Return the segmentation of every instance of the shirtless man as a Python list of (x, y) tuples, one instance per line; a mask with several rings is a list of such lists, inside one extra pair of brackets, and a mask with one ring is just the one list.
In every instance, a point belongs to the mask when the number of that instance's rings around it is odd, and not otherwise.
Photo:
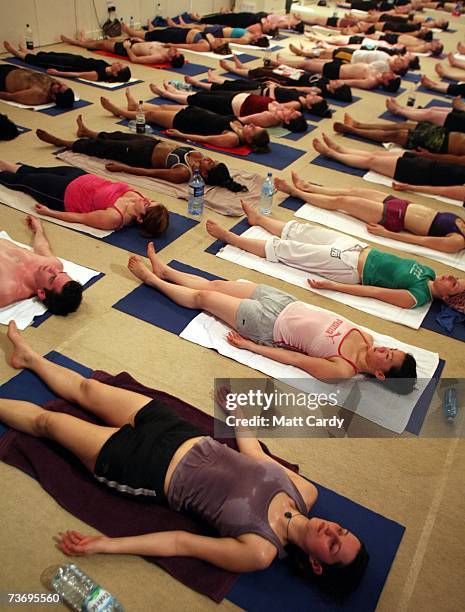
[(68, 86), (54, 78), (46, 74), (36, 72), (26, 69), (19, 68), (13, 65), (3, 64), (0, 67), (0, 99), (32, 106), (54, 102), (58, 107), (65, 108), (72, 108), (75, 100), (74, 93)]
[(183, 67), (184, 61), (184, 57), (175, 47), (168, 47), (158, 42), (147, 42), (142, 39), (127, 39), (123, 41), (119, 41), (116, 39), (106, 39), (100, 40), (84, 39), (82, 35), (79, 39), (73, 39), (62, 35), (61, 40), (65, 43), (87, 49), (108, 51), (127, 58), (133, 63), (140, 64), (155, 64), (170, 63), (173, 68)]
[(33, 251), (20, 247), (6, 239), (0, 239), (0, 307), (4, 307), (36, 295), (53, 314), (66, 315), (78, 309), (82, 299), (82, 286), (63, 271), (63, 265), (59, 259), (54, 256), (40, 220), (29, 215), (26, 220), (33, 234)]
[(352, 87), (369, 90), (379, 87), (389, 92), (394, 93), (400, 88), (401, 78), (391, 71), (385, 71), (381, 72), (374, 66), (365, 63), (349, 64), (345, 64), (340, 60), (335, 60), (331, 61), (318, 59), (305, 60), (299, 59), (283, 59), (278, 54), (276, 60), (271, 61), (273, 65), (278, 66), (282, 64), (314, 73), (321, 74), (329, 80), (337, 80), (342, 84)]

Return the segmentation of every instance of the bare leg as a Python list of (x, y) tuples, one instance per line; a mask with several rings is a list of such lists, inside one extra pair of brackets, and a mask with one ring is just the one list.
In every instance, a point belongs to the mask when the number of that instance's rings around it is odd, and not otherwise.
[(437, 125), (443, 125), (445, 118), (450, 113), (450, 108), (436, 107), (425, 109), (416, 109), (407, 107), (403, 107), (392, 98), (388, 98), (386, 101), (386, 106), (391, 113), (403, 116), (414, 121), (428, 121)]
[[(231, 61), (223, 59), (219, 61), (220, 66), (225, 70), (239, 75), (248, 78), (249, 69), (244, 67), (238, 60)], [(238, 62), (240, 65), (239, 67), (237, 64)]]
[(209, 219), (206, 223), (206, 228), (208, 233), (215, 238), (248, 252), (263, 258), (267, 257), (266, 256), (265, 248), (266, 240), (252, 239), (243, 236), (239, 236), (228, 230), (221, 228), (217, 222)]
[(354, 134), (372, 141), (383, 143), (384, 142), (393, 142), (403, 146), (407, 143), (408, 133), (410, 131), (402, 126), (402, 129), (395, 128), (387, 129), (372, 129), (360, 128), (346, 125), (342, 123), (335, 122), (333, 127), (336, 132), (341, 133), (347, 133)]
[[(172, 91), (165, 87), (165, 88), (160, 87), (154, 84), (150, 84), (149, 86), (152, 92), (158, 96), (171, 100), (178, 102), (181, 104), (187, 104), (187, 99), (190, 94), (176, 91)], [(148, 106), (147, 104), (143, 107)], [(153, 105), (149, 105), (152, 107)]]
[(19, 333), (14, 322), (10, 322), (8, 330), (8, 336), (13, 346), (13, 353), (11, 357), (11, 365), (17, 369), (28, 368), (40, 377), (51, 389), (56, 395), (79, 405), (113, 427), (121, 427), (124, 423), (133, 422), (133, 415), (141, 408), (148, 403), (149, 398), (141, 394), (104, 384), (94, 380), (88, 379), (64, 367), (54, 364), (33, 351)]
[[(127, 23), (121, 22), (122, 30), (130, 37), (135, 37), (144, 39), (145, 35), (145, 31), (141, 29), (142, 30), (136, 30), (129, 27)], [(154, 30), (153, 26), (151, 29)]]
[(447, 91), (449, 84), (447, 83), (440, 82), (434, 81), (426, 76), (424, 74), (421, 79), (421, 82), (423, 86), (429, 89), (435, 90), (443, 93), (447, 93)]
[(460, 68), (458, 69), (465, 70), (465, 61), (455, 58), (454, 54), (452, 53), (448, 53), (448, 58), (449, 64), (453, 67)]
[(71, 148), (75, 140), (66, 140), (56, 137), (48, 132), (40, 128), (35, 131), (37, 137), (44, 142), (60, 147), (64, 147)]
[(210, 90), (211, 88), (211, 84), (209, 83), (202, 82), (202, 81), (193, 77), (187, 75), (184, 77), (184, 81), (189, 84), (190, 84), (194, 87), (200, 89)]
[(442, 77), (448, 78), (452, 80), (461, 81), (465, 79), (465, 71), (458, 68), (452, 68), (438, 62), (435, 66), (435, 71)]
[(14, 173), (16, 173), (21, 164), (12, 163), (5, 160), (0, 160), (0, 171), (4, 171)]
[(223, 84), (227, 79), (224, 77), (222, 77), (213, 70), (209, 68), (208, 73), (208, 77), (209, 83)]
[(95, 131), (92, 130), (85, 125), (83, 121), (82, 115), (79, 115), (76, 120), (77, 124), (77, 128), (76, 135), (80, 138), (84, 137), (93, 138), (97, 138), (99, 132)]
[(88, 49), (93, 49), (113, 51), (114, 47), (114, 41), (106, 39), (107, 40), (86, 40), (82, 38), (75, 39), (62, 35), (60, 37), (62, 42), (75, 46)]
[(18, 49), (17, 49), (7, 41), (4, 41), (4, 46), (7, 51), (11, 53), (16, 57), (22, 60), (24, 60), (26, 53), (30, 53), (28, 51), (25, 53)]
[(256, 208), (242, 200), (241, 199), (241, 204), (248, 221), (250, 225), (254, 226), (257, 225), (275, 236), (281, 236), (285, 223), (265, 215), (260, 214)]
[[(397, 124), (392, 122), (369, 124), (360, 122), (354, 119), (346, 112), (344, 115), (344, 126), (346, 126), (368, 130), (382, 130), (391, 131), (396, 130), (400, 127), (403, 129), (412, 129), (416, 126), (416, 122), (405, 122), (400, 126)], [(335, 129), (336, 132), (345, 131), (342, 129)], [(342, 124), (338, 123), (338, 127)]]
[[(292, 172), (292, 178), (294, 186), (299, 190), (311, 193), (326, 195), (348, 195), (361, 197), (365, 199), (383, 202), (386, 197), (386, 193), (384, 192), (366, 188), (330, 188), (318, 186), (307, 182), (299, 178), (296, 172)], [(281, 181), (284, 183), (283, 188), (279, 187), (280, 190), (288, 193), (294, 189), (293, 187), (284, 181)]]

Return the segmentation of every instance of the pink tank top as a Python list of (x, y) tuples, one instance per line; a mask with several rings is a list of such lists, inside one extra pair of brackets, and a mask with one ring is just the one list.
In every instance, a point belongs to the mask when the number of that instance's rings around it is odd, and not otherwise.
[(276, 343), (311, 356), (320, 358), (341, 357), (352, 366), (357, 374), (358, 369), (352, 361), (341, 354), (341, 347), (348, 334), (352, 331), (361, 332), (344, 319), (332, 313), (322, 310), (318, 310), (303, 302), (297, 301), (290, 304), (280, 313), (275, 322), (273, 330), (273, 339)]
[[(102, 210), (113, 207), (117, 199), (129, 191), (135, 191), (129, 185), (123, 182), (114, 182), (90, 173), (81, 176), (75, 179), (67, 186), (64, 196), (64, 206), (66, 211), (83, 213), (98, 210)], [(115, 208), (119, 213), (122, 219), (122, 212)]]

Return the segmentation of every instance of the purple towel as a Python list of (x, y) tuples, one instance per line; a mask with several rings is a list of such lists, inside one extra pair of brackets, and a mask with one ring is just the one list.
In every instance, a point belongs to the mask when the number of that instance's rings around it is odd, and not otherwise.
[[(128, 536), (167, 530), (182, 530), (205, 535), (217, 535), (207, 525), (199, 520), (146, 501), (121, 496), (100, 485), (71, 453), (52, 441), (36, 438), (20, 432), (10, 430), (0, 438), (0, 459), (22, 470), (37, 480), (46, 491), (64, 508), (78, 518), (110, 537)], [(170, 558), (146, 557), (147, 561), (155, 563), (186, 585), (218, 602), (222, 600), (236, 581), (238, 575), (221, 569), (197, 559), (184, 557)], [(166, 393), (144, 387), (125, 372), (115, 377), (101, 371), (95, 371), (91, 377), (103, 382), (134, 391), (162, 401), (175, 410), (178, 414), (213, 436), (214, 419), (196, 408)], [(68, 413), (91, 422), (100, 423), (95, 417), (61, 399), (46, 404), (46, 409)], [(297, 471), (298, 467), (279, 459), (284, 466)], [(236, 449), (235, 440), (223, 440), (230, 446)]]

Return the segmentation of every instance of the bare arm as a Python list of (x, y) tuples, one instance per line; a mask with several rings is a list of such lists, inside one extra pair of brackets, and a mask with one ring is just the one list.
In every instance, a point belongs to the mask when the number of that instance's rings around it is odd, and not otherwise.
[(378, 84), (376, 79), (366, 78), (368, 79), (341, 79), (341, 82), (345, 85), (356, 88), (369, 90), (375, 88)]
[(50, 209), (43, 205), (37, 204), (36, 207), (37, 212), (43, 215), (72, 223), (80, 223), (98, 229), (109, 230), (118, 229), (121, 224), (121, 216), (112, 208), (84, 213), (58, 211)]
[(2, 99), (23, 104), (30, 104), (28, 105), (47, 103), (44, 99), (44, 94), (41, 90), (40, 93), (36, 88), (32, 87), (27, 89), (21, 90), (13, 93), (5, 92), (0, 92), (0, 99)]
[(163, 62), (159, 54), (155, 54), (144, 56), (139, 56), (134, 53), (130, 47), (126, 47), (127, 54), (130, 61), (137, 64), (154, 64)]
[(393, 186), (395, 190), (403, 191), (405, 190), (429, 194), (438, 195), (462, 201), (465, 201), (465, 185), (443, 186), (417, 185), (403, 184), (394, 182)]
[(233, 148), (239, 146), (239, 138), (233, 131), (224, 134), (205, 136), (193, 134), (186, 134), (174, 129), (168, 129), (166, 134), (186, 140), (214, 146), (229, 148)]
[(351, 295), (377, 299), (386, 303), (403, 308), (412, 308), (416, 306), (416, 301), (408, 290), (400, 289), (392, 289), (367, 285), (352, 285), (325, 280), (321, 281), (308, 281), (311, 287), (319, 289), (328, 289)]
[(453, 163), (463, 165), (465, 164), (465, 155), (459, 155), (451, 154), (443, 153), (445, 154), (439, 153), (433, 153), (424, 150), (420, 150), (418, 154), (422, 157), (426, 157), (430, 159), (434, 159), (442, 162), (449, 163)]
[[(458, 234), (454, 234), (442, 237), (424, 236), (418, 236), (405, 232), (392, 232), (383, 228), (379, 231), (377, 230), (373, 231), (370, 225), (367, 228), (370, 233), (387, 237), (388, 238), (399, 241), (417, 245), (447, 253), (455, 253), (464, 249), (464, 240), (462, 236)], [(375, 228), (382, 227), (377, 225), (376, 224)]]
[(98, 81), (98, 75), (96, 71), (78, 72), (70, 72), (62, 71), (54, 69), (47, 69), (47, 73), (57, 76), (67, 77), (72, 78), (80, 78), (92, 81)]
[(142, 168), (134, 167), (118, 162), (110, 162), (105, 165), (106, 169), (112, 172), (124, 172), (135, 175), (162, 179), (172, 183), (185, 183), (189, 178), (189, 172), (186, 167), (178, 166), (168, 169)]
[(263, 112), (250, 115), (242, 117), (240, 119), (242, 123), (252, 123), (260, 127), (270, 127), (275, 126), (280, 123), (280, 119), (273, 113), (269, 111), (263, 111)]
[(29, 226), (33, 232), (33, 250), (35, 254), (46, 256), (54, 256), (52, 249), (43, 229), (41, 221), (31, 216), (28, 216), (27, 221)]

